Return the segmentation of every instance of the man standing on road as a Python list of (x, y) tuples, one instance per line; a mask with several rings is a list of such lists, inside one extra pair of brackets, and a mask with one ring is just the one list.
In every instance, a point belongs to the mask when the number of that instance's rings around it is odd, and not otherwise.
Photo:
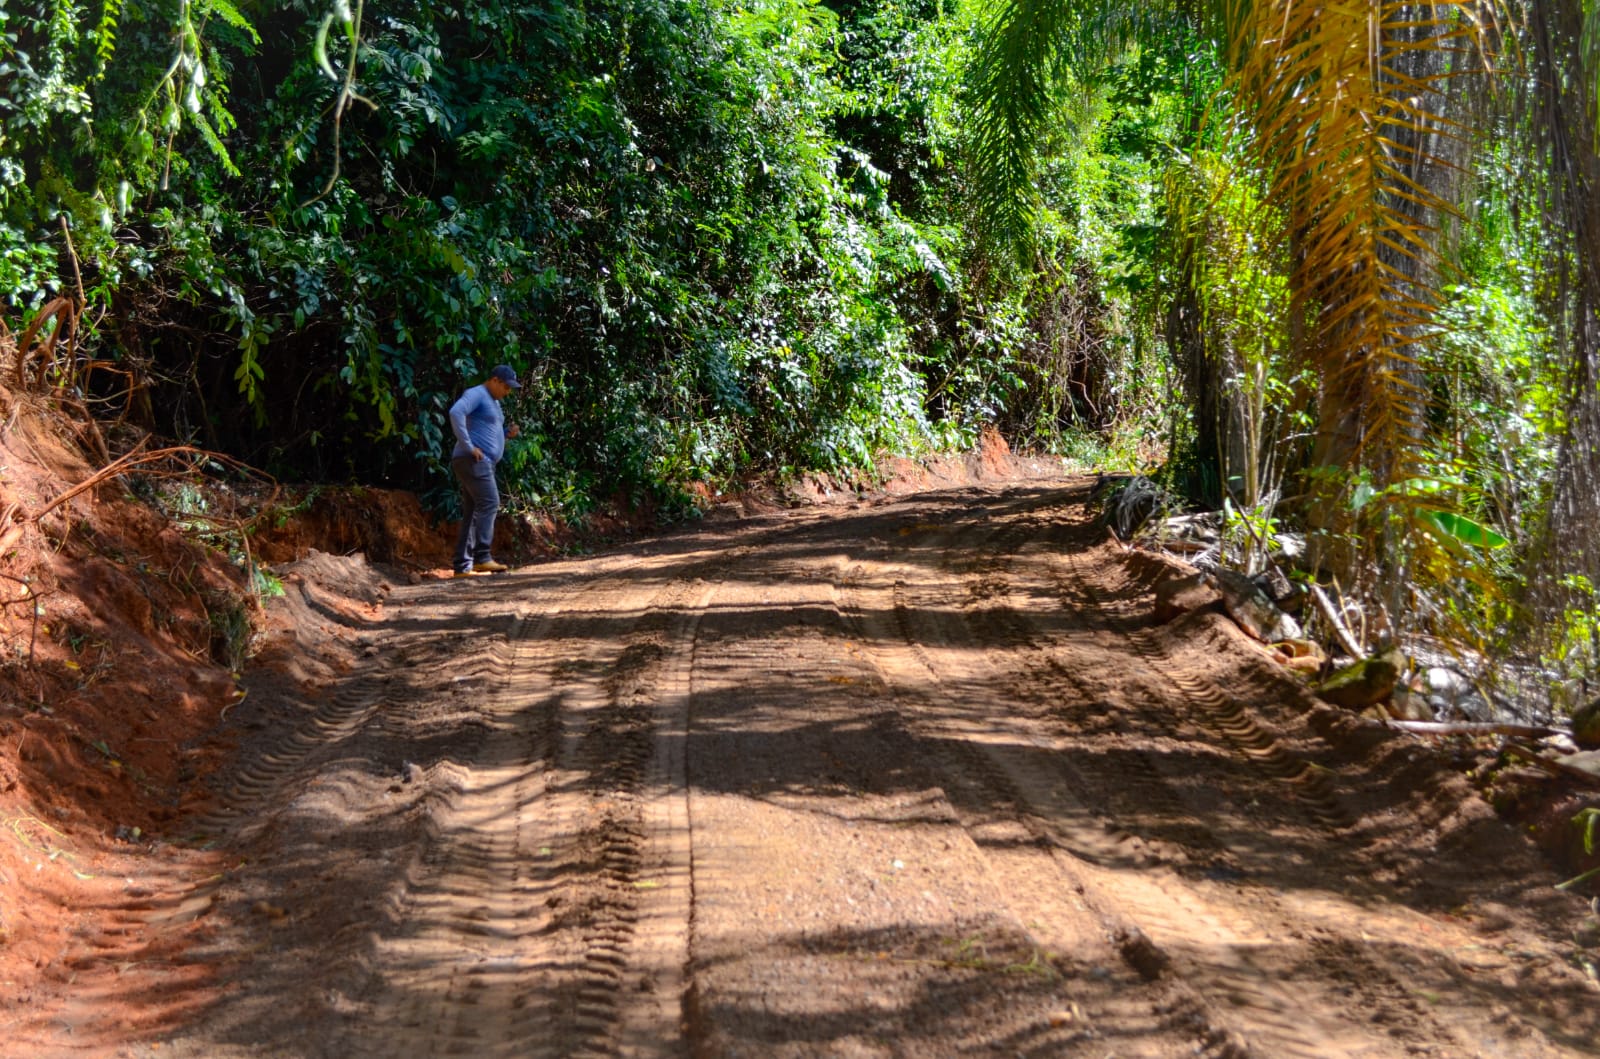
[(500, 501), (494, 468), (504, 454), (505, 441), (519, 434), (516, 423), (506, 429), (499, 401), (521, 387), (514, 369), (507, 365), (495, 366), (483, 384), (468, 388), (449, 410), (450, 425), (457, 440), (452, 453), (452, 469), (461, 487), (463, 515), (453, 560), (454, 576), (460, 578), (506, 571), (509, 567), (492, 559), (491, 546)]

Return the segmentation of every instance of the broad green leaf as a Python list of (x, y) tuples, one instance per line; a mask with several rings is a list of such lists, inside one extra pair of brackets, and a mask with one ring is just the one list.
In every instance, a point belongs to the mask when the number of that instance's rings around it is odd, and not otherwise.
[(327, 55), (327, 37), (334, 17), (331, 13), (324, 18), (320, 24), (313, 43), (313, 56), (318, 65), (329, 79), (337, 81), (339, 79), (330, 62)]
[(1424, 517), (1442, 532), (1457, 540), (1476, 547), (1494, 549), (1505, 547), (1510, 543), (1507, 538), (1476, 521), (1458, 513), (1442, 511), (1427, 511)]

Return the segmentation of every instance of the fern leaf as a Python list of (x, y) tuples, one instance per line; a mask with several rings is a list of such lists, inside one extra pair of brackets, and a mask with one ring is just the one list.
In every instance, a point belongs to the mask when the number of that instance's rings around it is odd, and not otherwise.
[(198, 113), (191, 116), (191, 121), (199, 131), (202, 139), (222, 165), (225, 172), (231, 176), (237, 177), (242, 174), (233, 161), (225, 145), (204, 116)]
[(96, 66), (94, 79), (99, 80), (104, 78), (108, 65), (116, 50), (117, 37), (124, 0), (103, 0), (101, 16), (94, 31), (96, 51)]
[(201, 12), (207, 15), (214, 15), (226, 23), (246, 34), (258, 45), (261, 41), (259, 35), (252, 24), (238, 9), (231, 0), (200, 0), (198, 7)]

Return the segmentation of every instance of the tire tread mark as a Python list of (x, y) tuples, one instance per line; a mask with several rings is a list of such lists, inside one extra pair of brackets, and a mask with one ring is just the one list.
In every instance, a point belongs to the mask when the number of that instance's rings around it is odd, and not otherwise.
[[(1142, 951), (1154, 946), (1159, 963), (1173, 962), (1184, 971), (1183, 984), (1192, 991), (1187, 1008), (1202, 1015), (1207, 1028), (1203, 1038), (1229, 1054), (1253, 1054), (1253, 1048), (1220, 1011), (1251, 1012), (1249, 1030), (1269, 1055), (1323, 1055), (1331, 1042), (1344, 1041), (1354, 1053), (1365, 1051), (1371, 1042), (1357, 1023), (1320, 1024), (1315, 1035), (1302, 1031), (1305, 1014), (1300, 998), (1280, 985), (1272, 968), (1260, 966), (1253, 951), (1271, 939), (1269, 933), (1236, 915), (1218, 919), (1215, 908), (1179, 877), (1163, 871), (1145, 872), (1140, 886), (1120, 886), (1114, 898), (1096, 891), (1092, 869), (1077, 871), (1108, 923), (1124, 921), (1110, 928), (1119, 938), (1139, 940), (1125, 948)], [(1062, 796), (1051, 793), (1051, 780), (1031, 775), (1030, 757), (1006, 751), (1020, 742), (1013, 733), (1011, 739), (972, 747), (990, 761), (979, 770), (1003, 797), (1016, 802), (1030, 828), (1041, 832), (1040, 839), (1063, 851), (1104, 849), (1104, 835), (1083, 824), (1087, 811), (1063, 812)], [(966, 554), (986, 554), (989, 558), (966, 576), (983, 578), (971, 596), (988, 601), (1006, 596), (1005, 578), (997, 577), (1014, 545), (1034, 536), (1032, 528), (1017, 526), (988, 536), (1002, 548), (966, 547)], [(893, 611), (898, 639), (938, 687), (942, 676), (922, 645), (923, 630), (910, 627), (913, 614), (939, 612), (939, 607), (915, 607), (905, 597), (905, 580), (895, 582)], [(985, 633), (972, 626), (972, 639), (989, 641), (990, 650), (1008, 651), (1030, 638), (1021, 617), (996, 624), (994, 618), (1010, 609), (990, 607), (983, 612)], [(1203, 935), (1225, 941), (1220, 945), (1184, 945), (1181, 939), (1195, 937), (1195, 924), (1203, 926)], [(1148, 940), (1150, 932), (1167, 939), (1174, 951), (1163, 951)], [(1208, 997), (1228, 998), (1222, 1007)]]

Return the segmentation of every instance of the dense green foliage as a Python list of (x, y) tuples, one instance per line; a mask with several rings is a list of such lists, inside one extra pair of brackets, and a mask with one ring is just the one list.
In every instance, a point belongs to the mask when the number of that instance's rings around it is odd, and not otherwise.
[[(101, 359), (94, 394), (157, 427), (247, 457), (285, 475), (443, 482), (444, 411), (460, 388), (503, 360), (536, 381), (513, 406), (526, 438), (507, 458), (514, 495), (576, 510), (613, 490), (669, 496), (675, 483), (757, 469), (865, 466), (877, 451), (963, 442), (1024, 388), (1033, 283), (987, 283), (965, 227), (959, 165), (960, 90), (969, 16), (925, 4), (865, 3), (832, 9), (802, 0), (668, 4), (637, 0), (576, 4), (374, 2), (361, 7), (192, 0), (100, 5), (54, 0), (5, 18), (1, 243), (10, 305), (21, 310), (75, 285), (64, 233), (69, 230)], [(1039, 401), (1053, 380), (1031, 379)]]
[[(58, 373), (107, 412), (299, 478), (396, 481), (448, 501), (446, 407), (494, 363), (511, 362), (531, 383), (510, 405), (525, 434), (504, 465), (514, 499), (577, 514), (608, 496), (677, 504), (686, 483), (770, 471), (866, 466), (877, 453), (964, 444), (991, 422), (1015, 442), (1125, 467), (1167, 458), (1169, 485), (1227, 511), (1235, 541), (1257, 551), (1290, 526), (1320, 539), (1314, 571), (1368, 584), (1384, 621), (1409, 613), (1510, 644), (1526, 631), (1529, 594), (1545, 587), (1555, 652), (1581, 670), (1600, 654), (1593, 613), (1594, 552), (1573, 529), (1594, 506), (1596, 250), (1583, 242), (1584, 164), (1600, 172), (1580, 68), (1582, 5), (1568, 0), (1516, 22), (1530, 61), (1561, 73), (1504, 106), (1471, 79), (1475, 22), (1397, 19), (1375, 43), (1334, 15), (1270, 1), (1221, 8), (1038, 0), (610, 0), (460, 4), (412, 0), (37, 0), (0, 9), (0, 282), (11, 327), (61, 292), (85, 305), (79, 368)], [(1347, 71), (1313, 131), (1301, 118), (1328, 62)], [(1411, 153), (1409, 167), (1369, 180), (1371, 151)], [(1260, 27), (1301, 19), (1287, 53)], [(1572, 124), (1572, 135), (1547, 136), (1539, 105)], [(1432, 127), (1445, 160), (1412, 141)], [(1398, 92), (1401, 65), (1428, 94)], [(1372, 47), (1399, 67), (1376, 77)]]
[(1109, 4), (1092, 0), (997, 0), (975, 51), (977, 196), (981, 227), (996, 245), (1033, 255), (1053, 237), (1053, 137), (1098, 128), (1081, 103), (1086, 85), (1113, 84), (1111, 125), (1161, 131), (1165, 152), (1141, 152), (1154, 179), (1128, 173), (1087, 196), (1103, 212), (1155, 186), (1155, 201), (1120, 224), (1126, 284), (1089, 247), (1076, 251), (1113, 299), (1126, 288), (1141, 328), (1163, 344), (1183, 389), (1165, 473), (1179, 491), (1224, 510), (1234, 561), (1259, 564), (1285, 529), (1305, 535), (1311, 550), (1294, 565), (1360, 601), (1371, 639), (1395, 641), (1421, 627), (1502, 651), (1539, 652), (1560, 677), (1592, 673), (1600, 658), (1595, 609), (1600, 560), (1591, 529), (1600, 512), (1600, 277), (1594, 193), (1600, 177), (1595, 97), (1600, 6), (1575, 0), (1536, 4), (1509, 0), (1374, 9), (1259, 0), (1233, 5)]

